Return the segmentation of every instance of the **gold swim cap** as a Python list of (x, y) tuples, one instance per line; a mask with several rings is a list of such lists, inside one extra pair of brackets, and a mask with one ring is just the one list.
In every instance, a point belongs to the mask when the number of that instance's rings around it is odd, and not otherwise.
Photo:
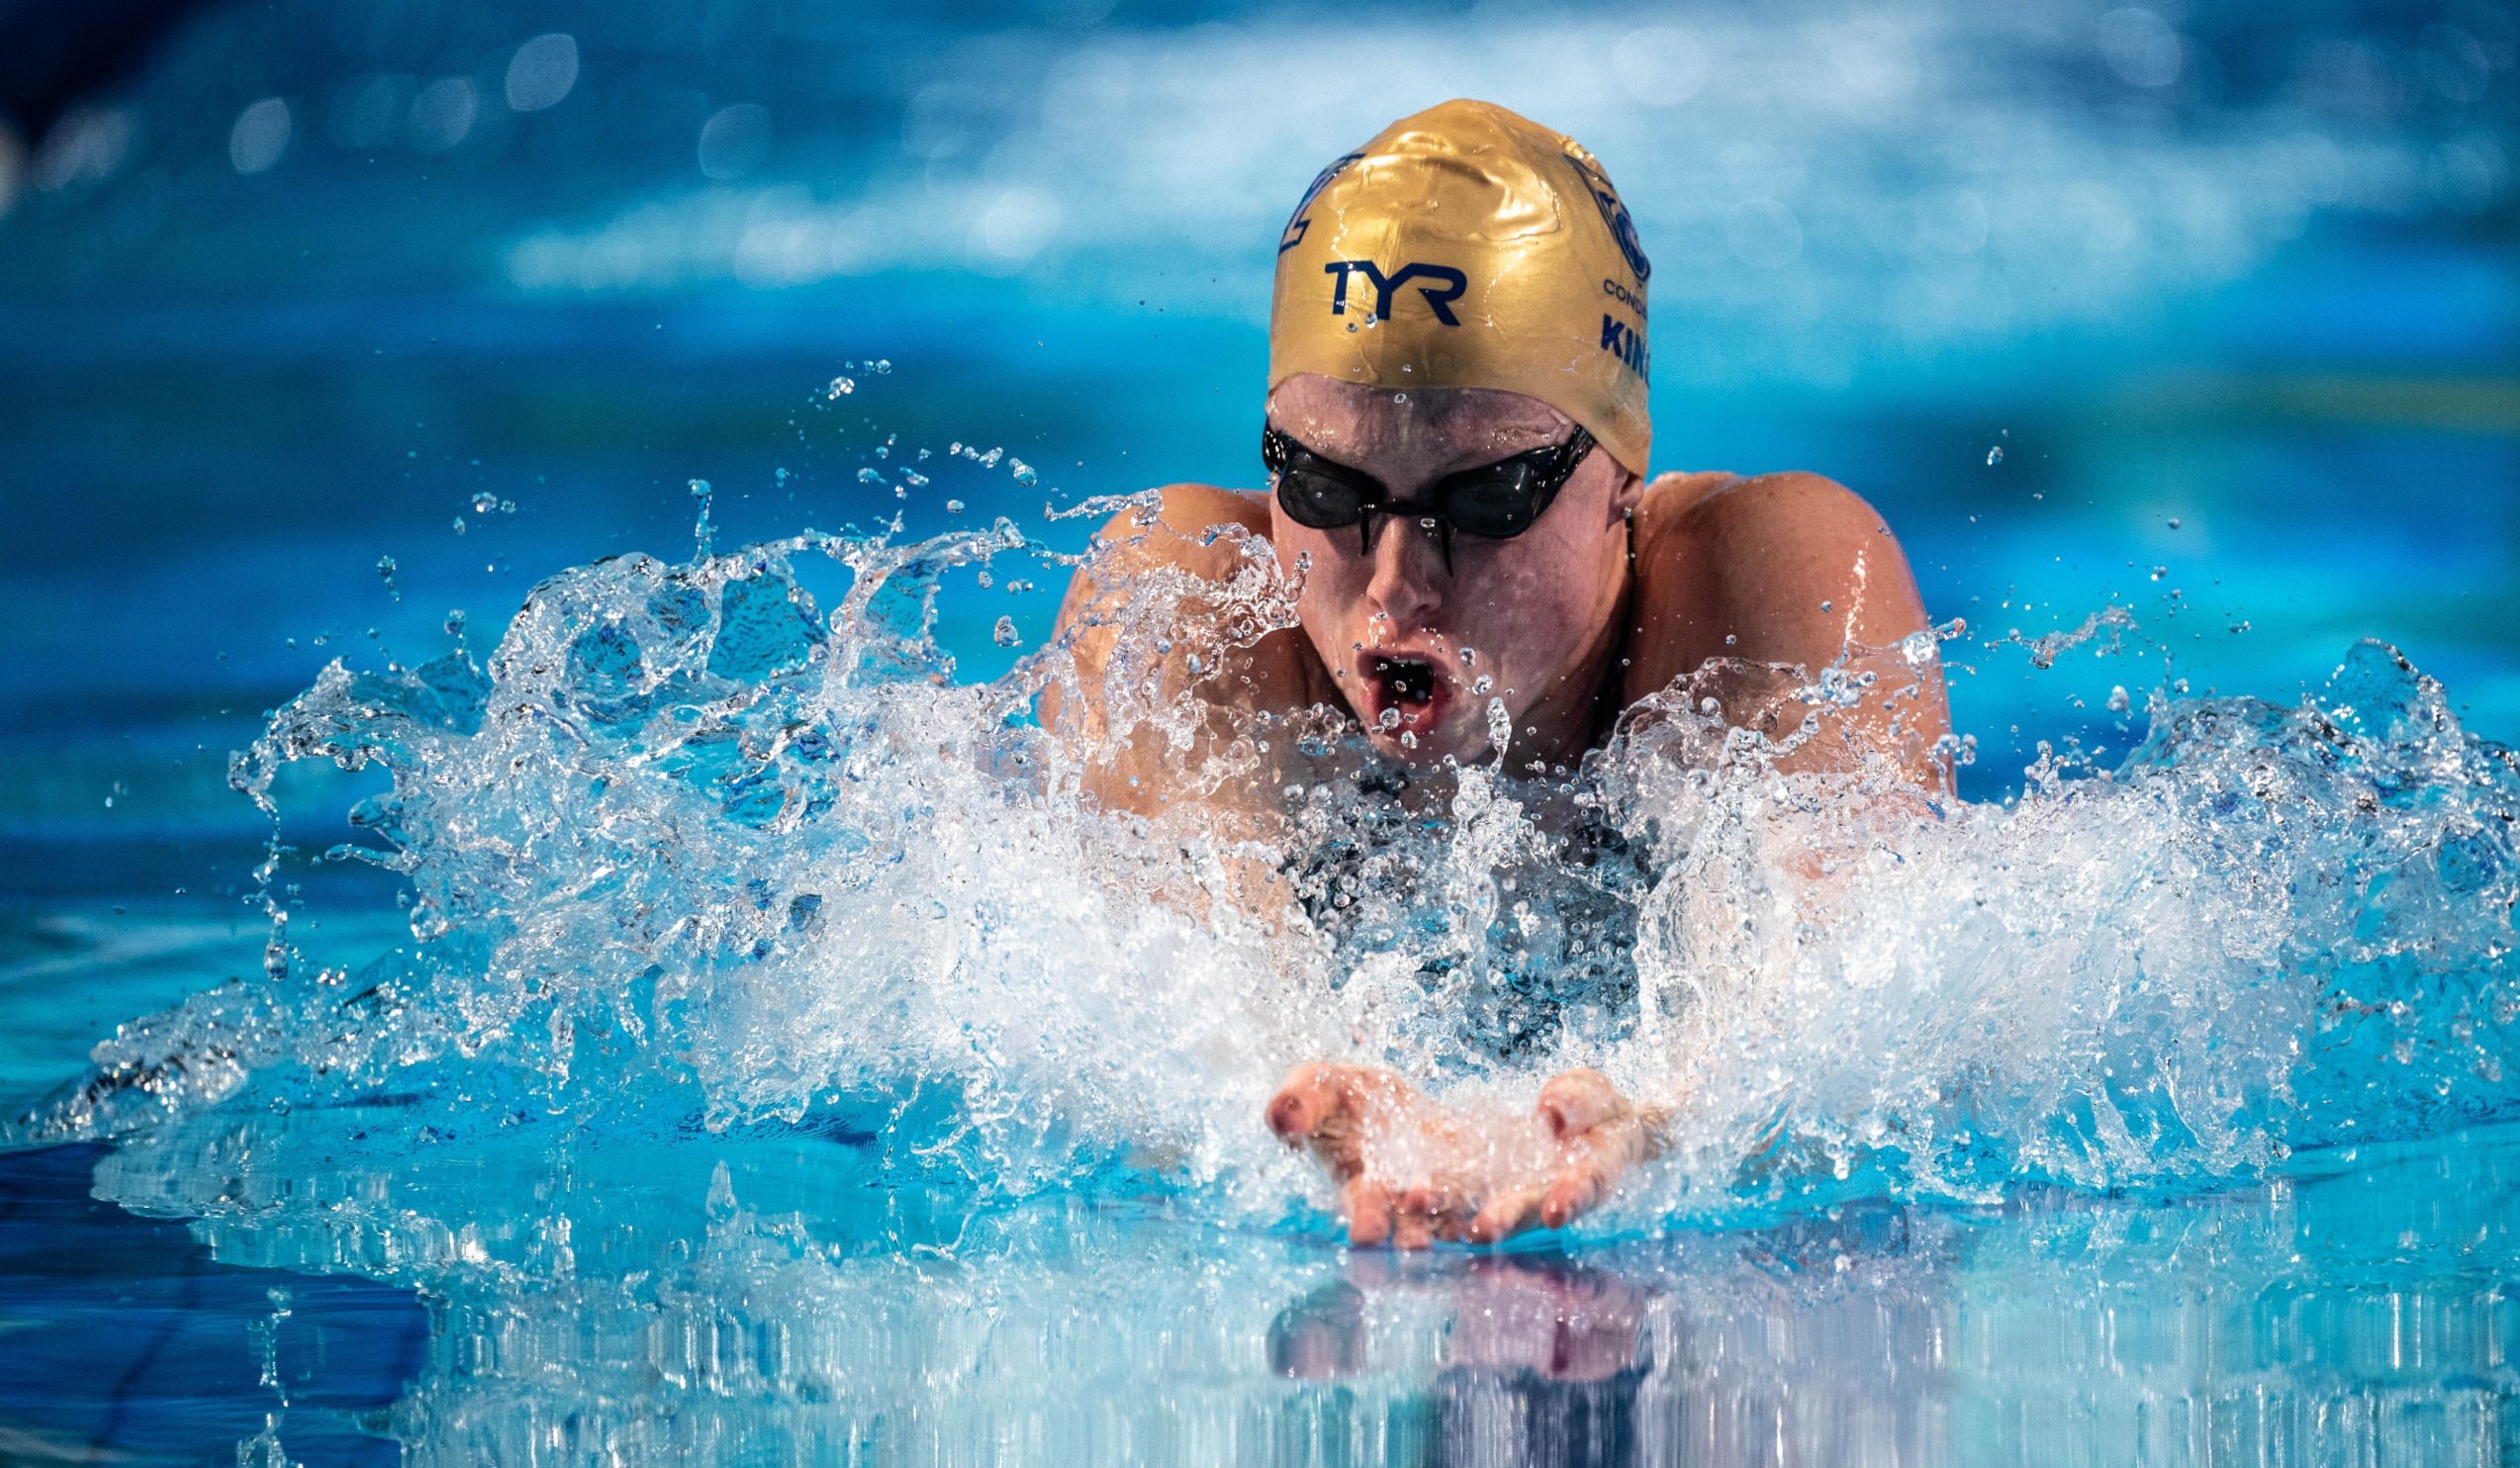
[(1649, 268), (1629, 214), (1598, 162), (1581, 145), (1492, 103), (1455, 99), (1400, 121), (1315, 177), (1281, 235), (1272, 302), (1269, 388), (1305, 372), (1389, 388), (1487, 388), (1519, 392), (1546, 402), (1580, 423), (1626, 468), (1642, 475), (1649, 445), (1645, 291)]

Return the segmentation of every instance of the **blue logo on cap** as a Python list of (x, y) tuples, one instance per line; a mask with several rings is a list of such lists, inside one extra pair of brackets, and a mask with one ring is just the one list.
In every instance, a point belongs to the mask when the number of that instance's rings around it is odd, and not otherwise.
[(1605, 174), (1590, 160), (1568, 153), (1568, 161), (1575, 166), (1640, 288), (1644, 285), (1650, 273), (1650, 265), (1642, 249), (1632, 216)]
[(1344, 169), (1365, 155), (1360, 149), (1342, 156), (1318, 173), (1299, 200), (1282, 234), (1279, 249), (1281, 254), (1301, 242), (1310, 226), (1305, 212), (1325, 187)]

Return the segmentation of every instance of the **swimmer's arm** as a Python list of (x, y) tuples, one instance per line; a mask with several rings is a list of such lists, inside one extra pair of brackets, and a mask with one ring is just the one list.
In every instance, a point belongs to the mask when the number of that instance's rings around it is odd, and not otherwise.
[(1631, 700), (1685, 681), (1693, 696), (1717, 698), (1727, 720), (1780, 740), (1794, 733), (1810, 708), (1793, 694), (1801, 683), (1756, 671), (1763, 665), (1799, 667), (1814, 677), (1833, 664), (1877, 675), (1861, 703), (1851, 709), (1822, 709), (1819, 732), (1778, 763), (1786, 772), (1850, 770), (1867, 751), (1884, 757), (1915, 783), (1935, 792), (1949, 789), (1947, 762), (1937, 747), (1951, 725), (1939, 659), (1912, 667), (1897, 650), (1906, 638), (1931, 628), (1905, 552), (1878, 512), (1846, 488), (1814, 474), (1786, 473), (1747, 478), (1715, 475), (1665, 476), (1649, 486), (1638, 507), (1633, 535), (1637, 567), (1628, 689)]
[[(1209, 486), (1183, 484), (1163, 489), (1158, 505), (1121, 511), (1098, 532), (1092, 557), (1073, 577), (1052, 641), (1073, 657), (1073, 672), (1054, 677), (1040, 698), (1040, 722), (1077, 759), (1083, 791), (1106, 807), (1152, 817), (1186, 801), (1253, 815), (1271, 808), (1256, 777), (1237, 777), (1199, 794), (1187, 777), (1228, 748), (1251, 713), (1308, 705), (1298, 659), (1309, 656), (1298, 631), (1273, 631), (1238, 648), (1221, 628), (1223, 589), (1251, 566), (1247, 542), (1266, 532), (1266, 507), (1258, 498)], [(1144, 716), (1163, 705), (1189, 712), (1187, 749), (1179, 747)], [(1131, 620), (1171, 596), (1182, 576), (1192, 583), (1175, 617), (1159, 626)]]

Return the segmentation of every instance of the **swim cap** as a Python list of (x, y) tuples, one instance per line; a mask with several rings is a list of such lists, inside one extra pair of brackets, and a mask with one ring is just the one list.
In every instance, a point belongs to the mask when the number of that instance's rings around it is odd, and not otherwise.
[(1581, 424), (1624, 466), (1641, 476), (1649, 447), (1645, 293), (1649, 269), (1630, 216), (1600, 165), (1582, 145), (1492, 103), (1455, 99), (1400, 121), (1318, 174), (1281, 234), (1272, 301), (1269, 388), (1303, 372), (1390, 388), (1482, 388), (1515, 391), (1547, 402)]

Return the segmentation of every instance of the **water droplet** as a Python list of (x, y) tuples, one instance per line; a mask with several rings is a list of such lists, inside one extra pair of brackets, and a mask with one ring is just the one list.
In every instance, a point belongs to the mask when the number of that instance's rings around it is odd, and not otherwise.
[(2122, 686), (2113, 686), (2106, 699), (2105, 706), (2112, 713), (2122, 715), (2129, 711), (2131, 700), (2128, 690)]
[(1020, 460), (1012, 460), (1011, 466), (1014, 482), (1021, 487), (1031, 488), (1037, 485), (1039, 476), (1033, 468)]
[(2167, 567), (2158, 565), (2150, 570), (2149, 579), (2154, 582), (2159, 582), (2167, 576)]
[(862, 467), (857, 476), (859, 482), (863, 484), (875, 484), (883, 482), (880, 472), (872, 467)]
[(1989, 467), (1993, 467), (2002, 463), (2004, 459), (2004, 450), (2001, 444), (1990, 448), (1987, 455), (1986, 462)]
[(2175, 530), (2181, 528), (2182, 522), (2180, 517), (2174, 516), (2169, 518), (2167, 522), (2168, 528)]
[(1475, 666), (1477, 655), (1476, 651), (1473, 647), (1464, 646), (1459, 650), (1458, 657), (1464, 667), (1471, 667)]
[(835, 401), (839, 398), (853, 393), (856, 385), (853, 379), (845, 376), (833, 378), (828, 387), (826, 401)]
[(1015, 647), (1020, 641), (1020, 634), (1011, 616), (1002, 614), (996, 621), (993, 631), (993, 640), (999, 647)]
[(713, 530), (710, 514), (711, 493), (709, 482), (702, 479), (689, 480), (689, 490), (698, 506), (694, 531), (697, 555), (704, 557), (711, 553)]
[(945, 504), (945, 509), (950, 513), (962, 513), (966, 507), (965, 503), (957, 499), (949, 499)]
[(888, 375), (892, 369), (892, 365), (888, 359), (877, 359), (872, 365), (873, 371), (878, 375)]

